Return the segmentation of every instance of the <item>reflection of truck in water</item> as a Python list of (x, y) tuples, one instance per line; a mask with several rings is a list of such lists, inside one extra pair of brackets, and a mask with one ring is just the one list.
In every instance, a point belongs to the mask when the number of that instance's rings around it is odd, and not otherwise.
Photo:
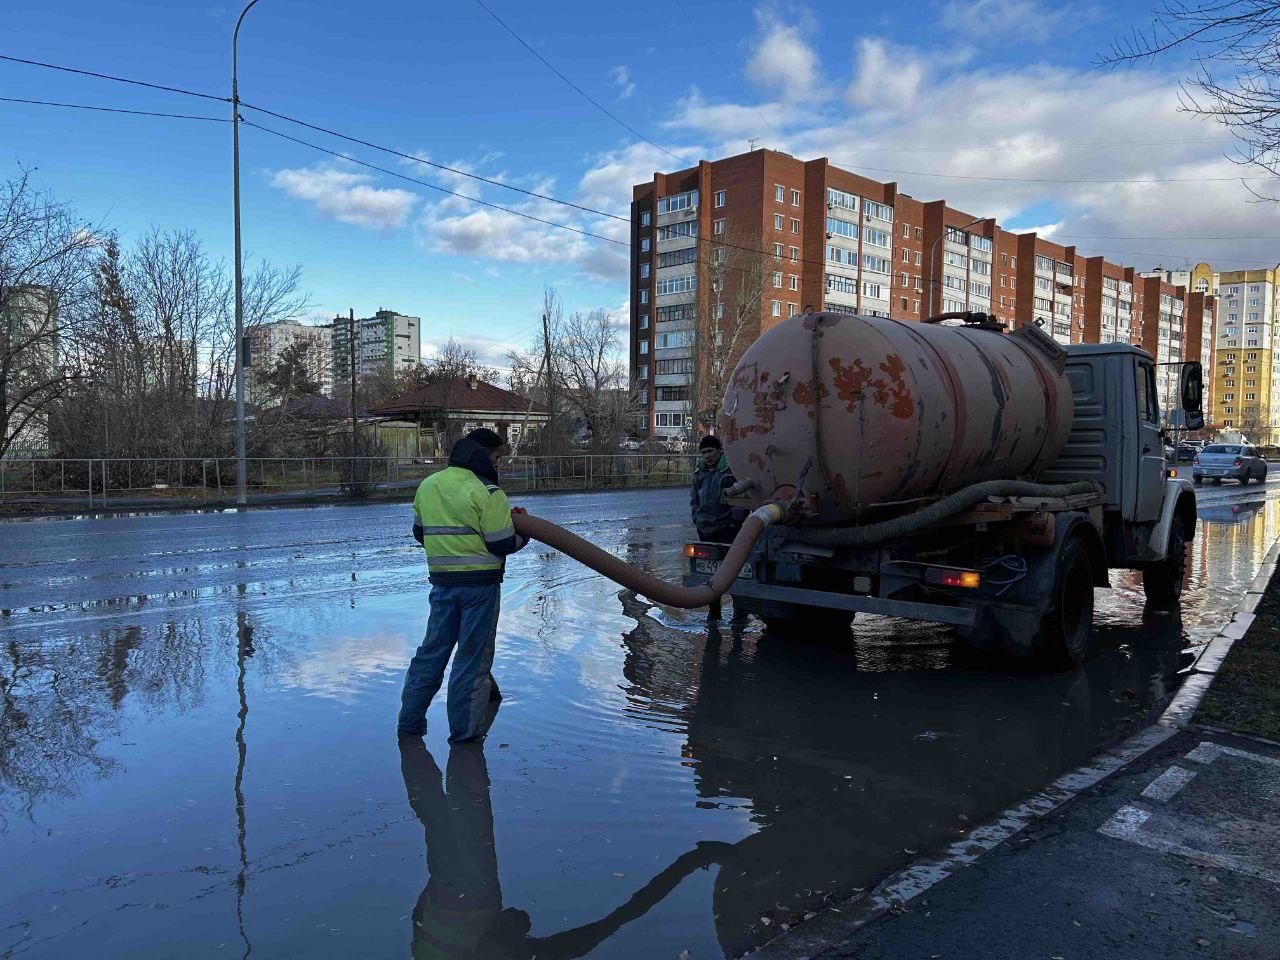
[[(835, 313), (803, 314), (767, 331), (744, 353), (726, 392), (720, 430), (746, 507), (774, 498), (790, 503), (792, 523), (774, 525), (761, 537), (730, 591), (736, 607), (761, 617), (773, 628), (846, 629), (856, 611), (951, 624), (976, 649), (1017, 655), (1058, 666), (1081, 662), (1092, 641), (1093, 588), (1108, 585), (1108, 568), (1141, 569), (1149, 601), (1170, 605), (1180, 597), (1186, 562), (1186, 543), (1196, 517), (1193, 485), (1166, 468), (1155, 362), (1144, 350), (1122, 343), (1061, 347), (1033, 326), (1006, 335), (984, 314), (953, 315), (962, 326), (904, 322)], [(1200, 364), (1182, 364), (1181, 403), (1189, 428), (1200, 427)], [(704, 583), (716, 570), (725, 548), (693, 542), (686, 584)]]
[(1214, 523), (1225, 524), (1236, 524), (1245, 523), (1253, 519), (1263, 508), (1265, 501), (1252, 501), (1252, 502), (1206, 506), (1202, 505), (1198, 508), (1198, 519)]

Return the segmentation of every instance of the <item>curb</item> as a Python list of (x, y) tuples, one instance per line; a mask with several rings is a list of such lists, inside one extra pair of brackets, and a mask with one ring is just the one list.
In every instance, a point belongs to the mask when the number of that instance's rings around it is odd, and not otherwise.
[(1238, 603), (1234, 613), (1196, 657), (1174, 697), (1156, 721), (1080, 767), (1061, 776), (1044, 789), (1000, 813), (936, 855), (919, 859), (881, 882), (869, 892), (825, 909), (746, 955), (743, 960), (813, 960), (849, 939), (867, 924), (890, 912), (900, 911), (906, 903), (971, 864), (1027, 826), (1119, 771), (1183, 730), (1194, 727), (1190, 721), (1234, 642), (1244, 636), (1280, 561), (1280, 537), (1271, 544), (1250, 587)]

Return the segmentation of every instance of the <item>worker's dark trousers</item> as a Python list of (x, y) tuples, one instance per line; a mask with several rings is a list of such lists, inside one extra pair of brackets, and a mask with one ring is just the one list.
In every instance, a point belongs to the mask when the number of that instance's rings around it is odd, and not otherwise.
[[(741, 525), (733, 525), (714, 529), (698, 528), (698, 536), (701, 541), (727, 545), (731, 544), (739, 531)], [(717, 620), (722, 617), (722, 608), (721, 599), (717, 598), (708, 607), (708, 619)], [(734, 619), (738, 620), (742, 618), (735, 608)]]
[(456, 645), (457, 651), (450, 674), (447, 709), (451, 743), (472, 739), (484, 734), (485, 716), (493, 687), (490, 673), (495, 651), (495, 640), (500, 606), (501, 584), (433, 586), (430, 593), (430, 615), (425, 637), (410, 663), (404, 685), (397, 730), (402, 737), (424, 733), (427, 709), (442, 683), (447, 663)]

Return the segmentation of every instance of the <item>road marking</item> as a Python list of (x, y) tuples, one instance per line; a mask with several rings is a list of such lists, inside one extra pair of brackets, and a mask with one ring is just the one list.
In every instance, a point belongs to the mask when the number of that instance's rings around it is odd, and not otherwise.
[[(1115, 815), (1097, 829), (1099, 833), (1162, 853), (1179, 855), (1203, 865), (1225, 870), (1280, 885), (1280, 871), (1256, 865), (1239, 857), (1203, 851), (1149, 832), (1142, 828), (1150, 821), (1152, 814), (1144, 809), (1126, 804)], [(1168, 820), (1176, 833), (1182, 833), (1181, 825), (1176, 818), (1161, 816), (1162, 821)]]
[(1197, 776), (1195, 771), (1176, 766), (1171, 766), (1145, 788), (1142, 792), (1143, 797), (1160, 802), (1167, 802)]
[(1269, 766), (1280, 766), (1280, 758), (1273, 757), (1248, 751), (1225, 745), (1203, 741), (1185, 755), (1185, 759), (1204, 764), (1213, 763), (1219, 756), (1227, 755), (1263, 764)]
[(1201, 764), (1209, 764), (1216, 760), (1221, 754), (1221, 748), (1216, 744), (1209, 742), (1202, 742), (1185, 755), (1185, 758)]

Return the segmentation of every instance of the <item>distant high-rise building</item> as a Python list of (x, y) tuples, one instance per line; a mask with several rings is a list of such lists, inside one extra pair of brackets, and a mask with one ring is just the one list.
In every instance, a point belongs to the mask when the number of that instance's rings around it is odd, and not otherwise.
[(301, 342), (307, 343), (309, 348), (304, 355), (309, 374), (321, 385), (322, 391), (327, 394), (333, 390), (332, 366), (331, 329), (327, 326), (310, 326), (291, 319), (251, 327), (246, 334), (250, 344), (251, 367), (247, 385), (249, 389), (249, 400), (261, 403), (263, 396), (262, 375), (274, 367), (285, 349)]
[[(379, 309), (372, 317), (355, 319), (356, 332), (355, 357), (357, 375), (364, 375), (387, 371), (395, 372), (411, 368), (421, 362), (421, 318), (403, 315), (390, 310)], [(346, 317), (338, 316), (330, 323), (331, 375), (334, 388), (338, 389), (350, 378), (350, 356), (349, 335), (352, 322)]]

